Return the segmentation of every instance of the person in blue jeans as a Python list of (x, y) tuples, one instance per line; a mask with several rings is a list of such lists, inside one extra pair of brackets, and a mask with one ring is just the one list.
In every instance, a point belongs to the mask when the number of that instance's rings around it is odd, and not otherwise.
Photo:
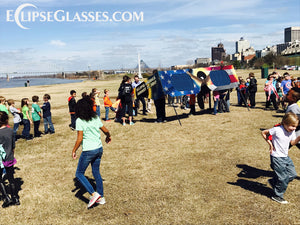
[(49, 102), (49, 101), (51, 98), (49, 94), (45, 94), (43, 97), (44, 102), (42, 106), (41, 107), (43, 111), (44, 130), (44, 133), (47, 134), (50, 132), (50, 134), (56, 133), (52, 122), (51, 111), (51, 106)]
[(30, 117), (29, 104), (29, 99), (27, 98), (23, 98), (21, 101), (21, 105), (23, 117), (23, 123), (24, 127), (22, 133), (23, 138), (25, 138), (27, 140), (31, 140), (32, 138), (30, 136), (30, 125), (33, 124), (33, 123)]
[[(85, 97), (78, 101), (75, 108), (76, 120), (77, 139), (72, 152), (72, 158), (75, 160), (77, 157), (76, 152), (82, 144), (82, 152), (78, 162), (76, 173), (76, 177), (79, 181), (89, 193), (91, 197), (87, 207), (88, 208), (92, 207), (96, 203), (101, 204), (105, 204), (105, 200), (103, 190), (103, 183), (102, 178), (100, 172), (100, 164), (103, 151), (100, 133), (100, 129), (106, 136), (106, 143), (111, 143), (111, 137), (109, 132), (107, 128), (103, 126), (103, 124), (93, 109), (93, 101), (89, 97)], [(96, 191), (84, 175), (87, 168), (91, 164), (93, 176), (96, 182)]]

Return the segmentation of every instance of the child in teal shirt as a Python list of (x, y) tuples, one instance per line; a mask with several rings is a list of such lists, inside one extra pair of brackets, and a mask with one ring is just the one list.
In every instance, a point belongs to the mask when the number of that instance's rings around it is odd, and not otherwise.
[(41, 137), (42, 132), (39, 131), (40, 122), (41, 118), (41, 109), (39, 105), (38, 106), (39, 98), (38, 96), (33, 96), (32, 99), (33, 102), (32, 107), (32, 118), (34, 125), (34, 137)]

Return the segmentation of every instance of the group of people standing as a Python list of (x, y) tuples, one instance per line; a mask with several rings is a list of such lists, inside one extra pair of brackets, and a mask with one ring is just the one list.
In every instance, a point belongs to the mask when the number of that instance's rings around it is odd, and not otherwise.
[(250, 72), (248, 77), (245, 80), (240, 77), (239, 78), (239, 85), (236, 90), (237, 90), (238, 105), (241, 106), (243, 105), (248, 106), (251, 108), (255, 108), (256, 104), (256, 99), (257, 85), (257, 81), (253, 72)]
[(280, 105), (284, 111), (286, 108), (286, 103), (284, 103), (288, 100), (286, 98), (289, 91), (292, 87), (298, 87), (298, 81), (294, 79), (293, 82), (289, 73), (285, 72), (282, 76), (276, 72), (274, 72), (268, 76), (266, 81), (265, 84), (264, 90), (266, 95), (266, 109), (270, 107), (272, 103), (275, 110), (279, 110)]
[[(0, 95), (0, 190), (2, 194), (3, 203), (2, 206), (4, 208), (13, 205), (20, 205), (19, 197), (17, 191), (16, 183), (14, 177), (14, 166), (17, 162), (14, 156), (15, 143), (17, 140), (17, 131), (20, 125), (23, 125), (22, 138), (29, 140), (33, 138), (30, 134), (30, 127), (32, 123), (34, 127), (34, 137), (41, 137), (42, 134), (55, 133), (51, 117), (51, 107), (49, 102), (50, 98), (50, 94), (45, 94), (43, 97), (44, 103), (40, 106), (38, 105), (39, 99), (37, 95), (32, 96), (32, 103), (30, 111), (30, 102), (29, 98), (23, 98), (21, 101), (21, 108), (17, 109), (15, 105), (15, 101), (11, 99), (6, 100), (6, 98)], [(9, 114), (12, 114), (14, 125), (12, 130), (8, 124), (9, 118)], [(10, 196), (4, 182), (4, 177), (8, 178), (10, 190)], [(43, 117), (44, 123), (44, 133), (39, 131), (40, 122)], [(43, 109), (43, 115), (41, 114)]]
[[(43, 101), (44, 101), (42, 105), (38, 105), (39, 101), (39, 96), (35, 95), (31, 97), (32, 101), (31, 108), (30, 110), (30, 102), (29, 98), (21, 98), (21, 109), (16, 108), (15, 101), (12, 99), (8, 99), (6, 102), (6, 98), (0, 95), (0, 111), (5, 111), (9, 116), (9, 111), (13, 115), (13, 119), (14, 125), (13, 129), (14, 139), (16, 140), (18, 139), (17, 132), (20, 125), (23, 125), (23, 129), (21, 137), (27, 140), (31, 140), (34, 137), (41, 137), (42, 134), (51, 134), (56, 133), (52, 121), (51, 110), (51, 106), (49, 101), (51, 98), (49, 94), (45, 94), (43, 97)], [(44, 133), (42, 133), (39, 129), (41, 119), (43, 119), (44, 125)], [(30, 133), (31, 124), (33, 124), (34, 130), (34, 134), (33, 137)]]

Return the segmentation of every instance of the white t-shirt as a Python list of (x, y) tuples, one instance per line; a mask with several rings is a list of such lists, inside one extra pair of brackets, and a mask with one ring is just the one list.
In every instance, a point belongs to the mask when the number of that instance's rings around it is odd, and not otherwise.
[(272, 142), (275, 150), (272, 151), (271, 155), (275, 157), (287, 157), (288, 155), (289, 146), (291, 141), (296, 139), (295, 131), (289, 132), (284, 129), (283, 125), (280, 126), (271, 128), (269, 131), (270, 135), (272, 135)]
[(17, 109), (15, 107), (11, 106), (9, 108), (11, 113), (12, 113), (14, 117), (13, 120), (14, 123), (20, 123), (21, 122), (21, 118), (19, 114)]

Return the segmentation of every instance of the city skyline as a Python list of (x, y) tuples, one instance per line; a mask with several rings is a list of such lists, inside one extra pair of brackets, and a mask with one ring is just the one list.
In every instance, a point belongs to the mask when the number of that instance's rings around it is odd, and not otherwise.
[[(107, 3), (100, 3), (94, 0), (88, 0), (74, 3), (69, 0), (51, 0), (29, 1), (3, 0), (0, 4), (0, 27), (1, 31), (0, 40), (0, 72), (31, 71), (64, 71), (110, 69), (133, 68), (137, 65), (138, 55), (151, 67), (169, 67), (173, 65), (181, 65), (202, 57), (211, 57), (211, 47), (216, 46), (222, 41), (227, 54), (235, 53), (235, 43), (242, 37), (250, 42), (254, 49), (262, 49), (268, 46), (284, 43), (284, 28), (300, 25), (300, 2), (296, 0), (291, 0), (288, 5), (284, 0), (255, 0), (247, 2), (235, 0), (228, 1), (212, 0), (214, 1), (190, 0), (186, 1), (180, 0), (167, 1), (151, 0), (129, 0), (125, 3), (120, 0), (112, 0)], [(77, 11), (79, 15), (84, 12), (92, 12), (90, 20), (95, 19), (96, 12), (101, 12), (100, 19), (112, 18), (113, 13), (119, 16), (117, 21), (93, 21), (89, 22), (79, 21), (85, 19), (76, 17)], [(33, 15), (51, 12), (56, 12), (60, 16), (58, 20), (53, 19), (53, 15), (48, 17), (49, 21), (38, 21), (27, 17), (29, 11)], [(21, 11), (25, 14), (18, 18), (22, 21), (18, 24), (15, 14), (18, 7), (32, 4)], [(136, 21), (128, 21), (135, 11), (138, 16)], [(69, 15), (71, 21), (62, 20)], [(122, 21), (121, 16), (125, 11), (125, 16)], [(23, 25), (27, 30), (18, 25)]]

